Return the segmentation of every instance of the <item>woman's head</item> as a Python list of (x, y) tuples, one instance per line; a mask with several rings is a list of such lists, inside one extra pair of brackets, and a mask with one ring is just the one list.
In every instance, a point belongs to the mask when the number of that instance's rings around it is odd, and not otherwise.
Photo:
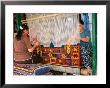
[(28, 27), (27, 26), (23, 26), (23, 29), (19, 29), (17, 32), (16, 38), (17, 40), (21, 40), (21, 37), (24, 36), (28, 36), (29, 32), (28, 31)]
[(81, 19), (80, 21), (79, 28), (81, 32), (84, 30), (84, 23)]
[(23, 35), (25, 36), (29, 35), (29, 33), (28, 29), (23, 29)]

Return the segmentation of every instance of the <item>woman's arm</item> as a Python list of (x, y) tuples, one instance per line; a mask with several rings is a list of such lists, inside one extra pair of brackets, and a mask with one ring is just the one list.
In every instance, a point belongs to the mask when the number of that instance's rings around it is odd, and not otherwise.
[(28, 49), (29, 52), (33, 52), (33, 51), (39, 44), (39, 42), (36, 42), (33, 46), (32, 48)]
[(33, 48), (31, 45), (31, 41), (30, 43), (29, 37), (24, 37), (24, 39), (23, 39), (26, 44), (27, 48), (29, 52), (33, 52), (34, 49), (38, 46), (39, 46), (39, 42), (38, 41), (34, 41), (33, 44)]
[(84, 38), (80, 38), (81, 41), (85, 42), (89, 42), (89, 37), (87, 36)]

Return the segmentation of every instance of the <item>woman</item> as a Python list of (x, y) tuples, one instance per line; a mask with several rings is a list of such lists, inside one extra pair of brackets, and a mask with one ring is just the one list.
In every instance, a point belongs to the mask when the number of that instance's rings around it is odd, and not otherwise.
[(92, 58), (92, 45), (90, 39), (90, 32), (88, 30), (84, 29), (84, 23), (81, 19), (79, 27), (80, 29), (80, 37), (79, 37), (81, 49), (81, 56), (83, 63), (84, 67), (87, 68), (88, 72), (91, 72), (88, 74), (91, 74), (92, 62), (91, 58), (92, 60), (91, 56)]
[(23, 29), (19, 29), (19, 32), (18, 30), (17, 34), (14, 39), (14, 61), (15, 63), (24, 64), (31, 64), (32, 62), (31, 56), (31, 52), (33, 52), (33, 51), (36, 47), (37, 46), (39, 45), (39, 42), (35, 41), (31, 41), (33, 42), (33, 48), (30, 42), (29, 37), (28, 27), (26, 26), (24, 26)]

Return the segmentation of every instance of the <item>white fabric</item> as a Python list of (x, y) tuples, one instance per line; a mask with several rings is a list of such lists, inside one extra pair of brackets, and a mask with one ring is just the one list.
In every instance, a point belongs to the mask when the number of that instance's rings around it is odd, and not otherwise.
[[(51, 42), (53, 43), (55, 47), (61, 47), (61, 45), (63, 45), (67, 44), (67, 40), (69, 43), (70, 44), (76, 44), (80, 42), (77, 39), (76, 41), (74, 37), (72, 37), (73, 40), (72, 41), (68, 41), (68, 39), (72, 36), (76, 34), (78, 37), (79, 35), (79, 29), (78, 27), (79, 23), (78, 14), (59, 14), (55, 16), (43, 17), (43, 16), (47, 16), (52, 14), (41, 14), (27, 13), (26, 15), (28, 20), (27, 21), (28, 22), (30, 37), (30, 39), (35, 38), (33, 37), (37, 38), (41, 45), (44, 45), (44, 47), (49, 47)], [(42, 18), (39, 17), (41, 17), (42, 15)], [(31, 20), (28, 19), (33, 19)]]

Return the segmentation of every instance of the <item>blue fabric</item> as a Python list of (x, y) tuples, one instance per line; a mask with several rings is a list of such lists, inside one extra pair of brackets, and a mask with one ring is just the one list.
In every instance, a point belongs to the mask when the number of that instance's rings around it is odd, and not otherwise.
[(84, 20), (84, 26), (85, 30), (88, 30), (89, 32), (89, 18), (88, 13), (83, 13), (83, 18), (84, 16), (83, 22)]
[[(84, 31), (80, 33), (80, 37), (83, 38), (87, 37), (88, 36), (90, 38), (90, 31), (88, 31), (84, 29)], [(91, 47), (91, 43), (91, 39), (89, 39), (90, 41), (88, 42), (86, 42), (80, 41), (80, 45), (86, 47), (84, 46), (88, 46)]]
[(86, 35), (90, 37), (91, 36), (90, 31), (89, 22), (89, 18), (88, 13), (83, 13), (83, 16), (84, 20), (83, 18), (84, 24), (84, 29), (86, 33)]
[(36, 69), (35, 75), (44, 75), (50, 71), (50, 68), (48, 67), (43, 67), (39, 68), (37, 71)]

